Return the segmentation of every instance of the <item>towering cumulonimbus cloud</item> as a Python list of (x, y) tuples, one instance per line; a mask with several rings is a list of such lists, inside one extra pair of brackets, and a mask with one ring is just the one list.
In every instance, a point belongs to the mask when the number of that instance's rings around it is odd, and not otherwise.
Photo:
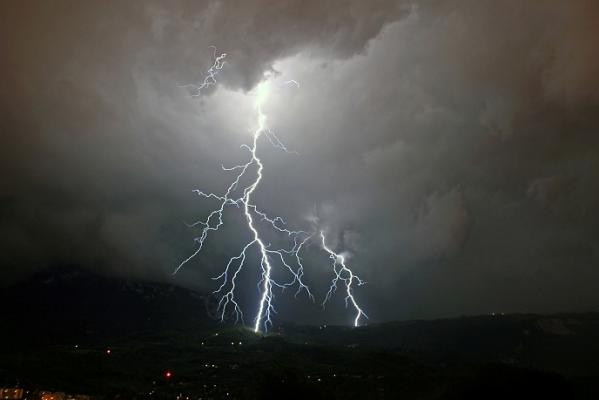
[[(320, 221), (326, 221), (331, 249), (349, 248), (357, 273), (369, 283), (362, 290), (372, 320), (440, 316), (497, 311), (548, 311), (597, 308), (599, 299), (596, 289), (599, 234), (597, 227), (599, 128), (599, 51), (595, 43), (599, 6), (592, 0), (528, 2), (515, 1), (381, 2), (222, 1), (128, 2), (85, 3), (66, 1), (3, 4), (0, 16), (0, 91), (1, 173), (0, 200), (1, 280), (8, 282), (44, 266), (78, 264), (108, 273), (169, 279), (182, 254), (189, 253), (187, 221), (208, 211), (187, 195), (192, 187), (222, 189), (223, 179), (215, 164), (235, 165), (243, 154), (232, 150), (247, 138), (249, 117), (253, 114), (249, 93), (267, 72), (301, 82), (301, 90), (276, 95), (267, 110), (271, 127), (300, 157), (264, 154), (270, 166), (256, 201), (294, 226), (303, 226), (317, 202)], [(227, 240), (209, 241), (197, 267), (178, 274), (183, 284), (206, 282), (234, 250), (226, 244), (246, 239), (242, 230), (230, 229)], [(213, 43), (234, 59), (219, 83), (199, 99), (190, 99), (181, 85), (198, 80), (209, 65)], [(306, 304), (281, 300), (281, 311), (291, 310), (297, 321), (348, 323), (332, 313), (321, 316)], [(342, 246), (333, 240), (346, 231)], [(291, 196), (292, 188), (301, 188), (301, 196)], [(305, 276), (330, 273), (316, 269)]]

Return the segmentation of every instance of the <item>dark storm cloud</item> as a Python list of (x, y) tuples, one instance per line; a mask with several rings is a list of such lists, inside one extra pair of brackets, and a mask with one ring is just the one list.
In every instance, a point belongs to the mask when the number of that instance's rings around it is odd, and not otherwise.
[[(548, 311), (599, 307), (597, 205), (599, 102), (598, 6), (592, 1), (499, 2), (483, 1), (431, 2), (179, 2), (119, 3), (43, 2), (2, 7), (0, 66), (4, 82), (0, 90), (3, 184), (0, 190), (2, 261), (6, 279), (40, 266), (75, 263), (125, 274), (165, 274), (192, 249), (191, 233), (180, 223), (206, 211), (188, 189), (198, 187), (219, 191), (226, 176), (219, 169), (221, 160), (234, 165), (243, 155), (238, 146), (243, 142), (253, 114), (245, 95), (269, 70), (301, 81), (300, 91), (280, 93), (266, 107), (273, 128), (299, 156), (266, 153), (271, 167), (255, 200), (298, 225), (310, 226), (318, 215), (318, 225), (331, 231), (334, 243), (351, 254), (351, 263), (370, 284), (360, 292), (374, 320), (495, 311)], [(198, 100), (189, 99), (178, 85), (199, 79), (209, 64), (212, 44), (227, 52), (229, 62), (218, 78), (224, 87)], [(227, 237), (211, 242), (204, 257), (185, 276), (208, 286), (207, 271), (214, 272), (240, 235), (233, 222)], [(313, 282), (327, 271), (319, 264), (311, 270)]]
[[(331, 53), (335, 57), (348, 57), (363, 50), (367, 41), (377, 35), (385, 22), (397, 18), (399, 7), (382, 3), (367, 7), (358, 2), (349, 3), (331, 2), (311, 6), (298, 1), (206, 2), (85, 3), (64, 1), (55, 3), (31, 2), (4, 6), (2, 26), (2, 56), (3, 163), (6, 179), (2, 194), (4, 215), (2, 233), (10, 252), (2, 262), (11, 270), (26, 269), (26, 265), (62, 262), (88, 262), (114, 252), (132, 260), (126, 269), (151, 270), (166, 262), (161, 256), (169, 235), (158, 232), (166, 217), (179, 221), (183, 216), (168, 211), (173, 205), (179, 189), (189, 189), (190, 184), (168, 188), (169, 174), (178, 170), (160, 163), (194, 163), (193, 158), (203, 159), (201, 148), (185, 154), (186, 140), (198, 130), (188, 118), (181, 120), (180, 113), (193, 111), (182, 99), (169, 100), (168, 95), (184, 97), (177, 85), (201, 78), (211, 61), (210, 45), (215, 44), (229, 52), (230, 66), (222, 81), (233, 87), (251, 88), (276, 59), (313, 44), (314, 51)], [(173, 130), (186, 131), (187, 137), (172, 135)], [(171, 265), (174, 260), (170, 253), (167, 259)]]

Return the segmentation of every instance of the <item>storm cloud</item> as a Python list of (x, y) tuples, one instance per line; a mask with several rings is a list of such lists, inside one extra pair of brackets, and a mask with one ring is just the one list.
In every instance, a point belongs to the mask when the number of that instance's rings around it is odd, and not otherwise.
[[(374, 321), (490, 312), (588, 310), (599, 307), (598, 279), (599, 201), (599, 50), (597, 46), (599, 7), (595, 1), (338, 2), (264, 1), (241, 2), (17, 2), (4, 4), (0, 24), (0, 69), (1, 145), (0, 227), (2, 278), (8, 283), (46, 266), (77, 264), (106, 273), (168, 280), (175, 266), (194, 250), (193, 233), (182, 223), (204, 215), (208, 206), (190, 191), (195, 188), (221, 191), (229, 178), (219, 165), (234, 165), (246, 155), (238, 146), (248, 142), (253, 119), (251, 91), (262, 79), (297, 79), (301, 88), (280, 87), (265, 106), (271, 128), (297, 155), (264, 148), (265, 176), (255, 202), (302, 228), (316, 224), (332, 232), (337, 249), (350, 253), (352, 266), (369, 283), (357, 293)], [(209, 240), (204, 253), (178, 276), (178, 282), (209, 291), (212, 276), (246, 233), (233, 217), (224, 233)], [(200, 80), (212, 61), (212, 44), (228, 55), (217, 86), (198, 98), (191, 98), (180, 85)], [(285, 296), (278, 296), (282, 309), (295, 310), (297, 320), (344, 322), (344, 316), (304, 311)], [(308, 279), (317, 289), (329, 271), (312, 246)]]

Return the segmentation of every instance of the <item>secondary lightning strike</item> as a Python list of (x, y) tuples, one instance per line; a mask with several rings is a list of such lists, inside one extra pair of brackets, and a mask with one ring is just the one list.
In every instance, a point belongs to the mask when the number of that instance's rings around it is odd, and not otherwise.
[(209, 47), (213, 49), (214, 55), (214, 61), (211, 67), (208, 69), (207, 74), (203, 81), (197, 84), (192, 84), (180, 85), (180, 87), (189, 89), (191, 97), (200, 97), (202, 90), (217, 84), (216, 75), (218, 74), (225, 64), (226, 53), (222, 53), (219, 55), (217, 55), (217, 49), (214, 45)]
[(320, 234), (323, 249), (328, 253), (333, 262), (332, 264), (334, 273), (335, 274), (328, 291), (322, 304), (323, 308), (337, 289), (337, 284), (339, 280), (344, 281), (346, 292), (345, 303), (347, 307), (350, 301), (357, 313), (353, 323), (355, 327), (359, 326), (359, 321), (362, 316), (368, 318), (362, 309), (357, 303), (353, 293), (353, 287), (354, 279), (358, 286), (364, 285), (366, 283), (351, 271), (346, 265), (345, 256), (336, 253), (329, 248), (326, 243), (326, 239), (324, 234), (321, 230)]
[[(246, 163), (229, 167), (221, 166), (224, 171), (233, 171), (237, 173), (223, 195), (197, 189), (192, 191), (201, 197), (218, 201), (218, 206), (210, 212), (206, 218), (187, 225), (191, 227), (202, 227), (201, 234), (193, 240), (198, 244), (195, 251), (180, 263), (173, 273), (173, 276), (186, 264), (200, 253), (210, 232), (217, 231), (222, 227), (224, 211), (228, 207), (242, 208), (252, 239), (245, 244), (240, 253), (230, 258), (223, 272), (212, 279), (220, 281), (220, 286), (212, 293), (219, 298), (216, 311), (222, 322), (228, 317), (228, 309), (235, 317), (236, 322), (244, 319), (243, 312), (235, 297), (236, 279), (246, 263), (248, 251), (253, 247), (258, 247), (260, 258), (261, 278), (258, 283), (260, 298), (258, 309), (254, 322), (254, 332), (260, 332), (262, 326), (266, 332), (272, 323), (271, 315), (276, 312), (273, 303), (274, 297), (273, 288), (285, 289), (297, 285), (296, 296), (305, 291), (309, 299), (314, 300), (314, 296), (303, 280), (304, 269), (300, 255), (301, 250), (316, 234), (298, 230), (288, 229), (284, 220), (279, 216), (271, 217), (259, 209), (251, 201), (263, 177), (264, 166), (257, 153), (260, 139), (264, 136), (273, 147), (288, 153), (297, 153), (289, 150), (268, 127), (266, 115), (262, 112), (262, 106), (268, 97), (268, 82), (261, 82), (256, 89), (255, 109), (257, 114), (257, 126), (253, 133), (251, 146), (245, 145), (240, 146), (251, 154)], [(358, 326), (361, 316), (368, 318), (353, 296), (353, 288), (354, 280), (359, 287), (365, 283), (346, 266), (343, 255), (338, 255), (326, 246), (324, 233), (320, 232), (323, 248), (333, 261), (334, 278), (323, 303), (323, 308), (337, 289), (337, 283), (341, 280), (345, 285), (347, 293), (345, 299), (346, 307), (350, 301), (357, 313), (353, 326)], [(223, 67), (226, 53), (218, 55), (216, 47), (211, 46), (214, 50), (214, 64), (207, 70), (207, 75), (201, 83), (180, 86), (189, 89), (191, 97), (198, 97), (205, 88), (216, 84), (215, 77)], [(257, 223), (263, 223), (292, 240), (292, 248), (280, 248), (274, 249), (261, 238)], [(287, 270), (292, 280), (281, 284), (273, 279), (273, 270), (277, 267)], [(253, 170), (256, 176), (246, 186), (239, 188), (244, 180)], [(292, 84), (299, 88), (299, 82), (290, 79), (284, 84)]]

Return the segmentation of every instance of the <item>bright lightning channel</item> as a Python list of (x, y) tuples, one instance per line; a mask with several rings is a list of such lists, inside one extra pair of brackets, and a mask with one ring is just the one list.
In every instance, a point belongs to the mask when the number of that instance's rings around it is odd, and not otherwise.
[(337, 289), (337, 284), (340, 280), (344, 283), (346, 291), (345, 303), (347, 307), (351, 301), (351, 303), (357, 314), (354, 320), (354, 325), (355, 327), (359, 326), (360, 318), (362, 317), (369, 318), (358, 304), (353, 294), (353, 287), (354, 281), (359, 287), (366, 283), (351, 271), (347, 266), (344, 254), (338, 254), (333, 251), (327, 246), (324, 232), (320, 231), (320, 235), (323, 249), (329, 254), (329, 258), (333, 260), (332, 266), (335, 275), (332, 281), (328, 291), (322, 304), (323, 308), (331, 298)]
[[(292, 153), (267, 126), (267, 118), (261, 109), (269, 96), (269, 81), (262, 81), (255, 90), (255, 108), (257, 116), (257, 126), (253, 133), (251, 145), (242, 145), (250, 154), (248, 162), (230, 167), (221, 166), (224, 171), (233, 171), (237, 173), (223, 195), (196, 189), (192, 191), (201, 197), (218, 201), (219, 205), (206, 218), (187, 225), (191, 227), (202, 227), (201, 234), (194, 239), (197, 244), (196, 250), (179, 264), (173, 275), (200, 253), (210, 232), (219, 230), (223, 223), (223, 215), (227, 207), (242, 208), (252, 239), (245, 244), (240, 253), (230, 258), (223, 272), (212, 279), (220, 281), (220, 286), (212, 293), (218, 298), (217, 313), (222, 321), (228, 318), (230, 312), (234, 317), (236, 322), (244, 322), (244, 316), (241, 308), (235, 297), (237, 277), (245, 265), (249, 250), (255, 246), (259, 251), (261, 275), (258, 285), (260, 296), (253, 328), (255, 332), (266, 331), (272, 324), (272, 316), (276, 311), (273, 303), (274, 297), (273, 289), (278, 288), (282, 290), (296, 286), (295, 297), (304, 291), (311, 300), (315, 300), (309, 288), (303, 281), (304, 269), (300, 255), (301, 251), (316, 234), (304, 231), (287, 229), (284, 219), (278, 216), (272, 217), (260, 210), (252, 202), (253, 196), (262, 180), (264, 166), (257, 153), (260, 139), (264, 136), (272, 146), (288, 153)], [(338, 282), (342, 281), (346, 288), (346, 307), (351, 303), (357, 313), (353, 325), (358, 327), (361, 317), (368, 318), (353, 296), (353, 287), (354, 281), (359, 287), (365, 283), (346, 266), (344, 256), (334, 252), (327, 246), (324, 233), (321, 231), (322, 246), (333, 261), (334, 276), (322, 306), (324, 307), (336, 291)], [(193, 97), (201, 96), (201, 91), (216, 84), (215, 77), (223, 67), (226, 53), (217, 55), (216, 47), (211, 46), (214, 50), (214, 62), (207, 72), (207, 76), (199, 83), (180, 86), (188, 89)], [(261, 222), (287, 236), (291, 243), (288, 248), (274, 248), (263, 240), (256, 225)], [(273, 268), (282, 268), (288, 272), (289, 280), (285, 282), (278, 282), (273, 277)], [(253, 180), (241, 188), (243, 179), (253, 174)], [(290, 79), (284, 84), (292, 84), (299, 88), (299, 82)]]
[(226, 53), (222, 53), (219, 55), (217, 55), (217, 50), (216, 46), (210, 46), (213, 50), (213, 55), (214, 61), (211, 67), (208, 69), (207, 74), (203, 81), (195, 84), (190, 84), (180, 85), (180, 87), (188, 89), (192, 97), (199, 97), (202, 91), (208, 87), (216, 85), (216, 75), (218, 74), (225, 64)]

